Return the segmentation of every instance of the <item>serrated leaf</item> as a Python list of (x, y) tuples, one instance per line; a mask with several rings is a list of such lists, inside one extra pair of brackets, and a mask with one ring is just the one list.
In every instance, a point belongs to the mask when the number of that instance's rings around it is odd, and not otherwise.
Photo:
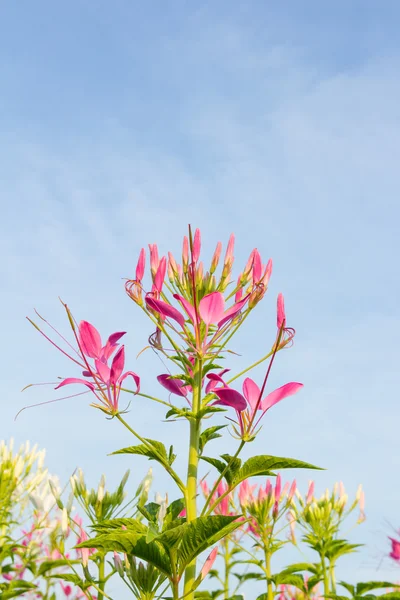
[(182, 574), (188, 564), (189, 564), (200, 554), (205, 550), (241, 526), (242, 522), (237, 520), (241, 515), (234, 516), (212, 515), (213, 516), (200, 517), (184, 525), (186, 526), (178, 550), (178, 561), (180, 574)]
[(316, 469), (320, 469), (320, 468), (305, 462), (295, 459), (265, 455), (257, 455), (259, 456), (254, 456), (247, 460), (236, 474), (232, 482), (233, 486), (237, 486), (241, 482), (252, 476), (268, 476), (273, 475), (272, 471), (284, 469), (299, 468)]
[(227, 463), (215, 458), (211, 457), (201, 456), (201, 459), (215, 467), (219, 472), (224, 478), (229, 485), (231, 485), (236, 472), (231, 467), (227, 468)]
[(400, 600), (400, 592), (398, 591), (394, 591), (396, 592), (391, 592), (378, 596), (378, 599), (381, 600)]
[(209, 441), (222, 437), (218, 432), (228, 426), (226, 425), (220, 425), (218, 426), (214, 426), (207, 429), (202, 432), (199, 439), (199, 453), (202, 454), (205, 446)]

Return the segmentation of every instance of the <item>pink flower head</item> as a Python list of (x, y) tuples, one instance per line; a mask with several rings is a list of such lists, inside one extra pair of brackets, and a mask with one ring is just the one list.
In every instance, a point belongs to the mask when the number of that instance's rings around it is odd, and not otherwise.
[[(102, 345), (100, 333), (89, 321), (81, 321), (77, 329), (74, 319), (66, 304), (64, 304), (75, 338), (78, 348), (74, 348), (69, 342), (50, 325), (50, 326), (68, 346), (68, 352), (57, 344), (39, 328), (36, 324), (31, 321), (45, 338), (73, 362), (81, 368), (82, 374), (86, 379), (75, 377), (69, 377), (62, 380), (54, 389), (58, 389), (70, 384), (78, 384), (83, 385), (93, 394), (100, 403), (92, 405), (114, 415), (118, 410), (118, 401), (123, 381), (129, 376), (135, 380), (137, 394), (141, 385), (139, 376), (131, 371), (123, 372), (125, 359), (124, 346), (119, 346), (119, 340), (126, 332), (115, 332), (108, 337), (106, 344)], [(39, 315), (40, 318), (48, 324), (46, 320)], [(107, 363), (112, 359), (111, 366)]]
[[(215, 388), (214, 393), (218, 396), (218, 400), (214, 404), (218, 405), (231, 406), (237, 411), (240, 430), (240, 435), (250, 435), (266, 412), (273, 406), (285, 398), (298, 392), (303, 386), (303, 384), (293, 382), (286, 384), (270, 393), (262, 399), (260, 389), (252, 379), (246, 378), (243, 384), (243, 395), (230, 387)], [(257, 409), (263, 412), (258, 420), (254, 423)]]
[(125, 361), (125, 355), (124, 346), (120, 346), (112, 361), (110, 368), (107, 363), (97, 359), (95, 361), (95, 370), (87, 363), (87, 370), (84, 371), (84, 375), (93, 378), (94, 382), (72, 377), (64, 379), (55, 389), (58, 389), (66, 385), (75, 384), (82, 384), (89, 388), (101, 403), (93, 405), (106, 412), (117, 413), (118, 411), (119, 398), (123, 381), (128, 377), (132, 377), (136, 385), (136, 394), (140, 389), (140, 379), (138, 375), (132, 371), (123, 372)]

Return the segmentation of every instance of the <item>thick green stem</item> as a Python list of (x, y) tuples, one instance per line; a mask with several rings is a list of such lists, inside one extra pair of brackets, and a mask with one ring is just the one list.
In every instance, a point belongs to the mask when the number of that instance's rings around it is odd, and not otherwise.
[[(200, 358), (195, 366), (194, 378), (196, 383), (193, 387), (192, 410), (194, 416), (190, 420), (190, 434), (188, 463), (186, 493), (186, 514), (187, 522), (190, 522), (197, 518), (197, 485), (198, 473), (199, 451), (199, 442), (201, 423), (197, 417), (201, 404), (202, 366), (202, 362)], [(194, 592), (191, 592), (195, 581), (196, 573), (196, 561), (194, 561), (186, 568), (184, 590), (186, 600), (194, 600)]]
[(273, 588), (272, 583), (270, 580), (271, 574), (271, 555), (269, 551), (265, 548), (265, 571), (267, 579), (267, 599), (269, 600), (273, 600), (274, 598)]
[[(197, 500), (196, 502), (197, 493), (198, 452), (200, 429), (197, 418), (190, 421), (190, 439), (186, 496), (186, 513), (187, 522), (193, 521), (197, 516)], [(189, 593), (193, 586), (195, 580), (196, 570), (196, 561), (194, 561), (186, 568), (185, 575), (185, 585), (184, 590), (187, 600), (193, 600), (194, 594)]]

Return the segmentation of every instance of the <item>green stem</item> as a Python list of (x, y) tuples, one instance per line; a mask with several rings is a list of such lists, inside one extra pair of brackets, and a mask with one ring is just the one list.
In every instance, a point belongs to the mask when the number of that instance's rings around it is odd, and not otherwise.
[(171, 584), (172, 588), (172, 592), (173, 596), (172, 595), (173, 600), (179, 600), (179, 582), (176, 581), (172, 581)]
[(330, 574), (331, 586), (333, 595), (334, 594), (336, 594), (336, 582), (335, 569), (335, 565), (334, 563), (330, 563), (329, 570)]
[(224, 565), (225, 569), (224, 578), (224, 600), (229, 600), (229, 586), (230, 564), (229, 540), (230, 539), (226, 538), (225, 537), (224, 544)]
[[(197, 416), (201, 405), (202, 367), (202, 359), (197, 359), (194, 371), (195, 384), (193, 387), (192, 410), (194, 416), (190, 420), (190, 434), (188, 463), (186, 493), (186, 518), (189, 523), (197, 518), (197, 486), (199, 453), (199, 443), (201, 423)], [(191, 590), (194, 584), (196, 575), (196, 561), (194, 561), (186, 567), (185, 576), (184, 592), (186, 600), (194, 600), (194, 594)]]
[(103, 555), (99, 560), (99, 565), (98, 569), (99, 581), (98, 587), (99, 591), (98, 596), (98, 600), (102, 600), (104, 599), (105, 579), (105, 559)]
[(325, 596), (330, 593), (329, 584), (329, 578), (328, 571), (326, 565), (325, 556), (321, 554), (321, 563), (323, 576), (324, 588), (324, 594)]

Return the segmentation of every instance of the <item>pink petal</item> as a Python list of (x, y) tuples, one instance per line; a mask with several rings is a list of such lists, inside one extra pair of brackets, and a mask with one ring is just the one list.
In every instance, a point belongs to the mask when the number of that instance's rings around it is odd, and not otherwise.
[(211, 552), (207, 558), (201, 570), (200, 575), (202, 580), (205, 578), (211, 569), (215, 561), (218, 554), (218, 546), (216, 546)]
[(254, 250), (253, 259), (253, 267), (252, 271), (253, 277), (253, 282), (255, 283), (259, 281), (261, 277), (262, 271), (262, 266), (261, 257), (257, 249)]
[(112, 334), (111, 334), (108, 339), (108, 342), (113, 345), (117, 343), (120, 339), (122, 337), (127, 333), (125, 332), (116, 332)]
[(165, 277), (166, 271), (166, 257), (162, 257), (160, 261), (159, 266), (156, 273), (154, 281), (154, 284), (158, 291), (161, 292)]
[(146, 303), (149, 308), (157, 312), (163, 316), (167, 318), (171, 318), (176, 321), (184, 328), (185, 320), (182, 314), (176, 309), (162, 300), (158, 300), (147, 294), (146, 298)]
[(212, 292), (202, 298), (199, 304), (199, 309), (200, 315), (204, 323), (208, 325), (216, 323), (223, 317), (224, 311), (224, 305), (225, 303), (223, 295), (219, 292)]
[(96, 369), (98, 374), (104, 383), (108, 384), (110, 379), (110, 368), (105, 363), (100, 360), (96, 359), (95, 362)]
[(146, 257), (145, 250), (143, 247), (140, 252), (140, 253), (136, 269), (136, 281), (140, 282), (143, 278), (145, 269), (145, 263)]
[(240, 412), (246, 409), (247, 403), (244, 397), (237, 391), (233, 389), (227, 387), (225, 388), (219, 388), (214, 390), (214, 393), (218, 396), (219, 400), (213, 403), (217, 405), (229, 406)]
[(157, 271), (159, 265), (158, 248), (156, 244), (149, 244), (150, 256), (150, 263), (151, 269), (153, 276), (154, 276)]
[(274, 405), (279, 402), (285, 398), (298, 392), (304, 385), (300, 383), (292, 382), (286, 384), (275, 390), (269, 394), (262, 400), (261, 407), (264, 412), (266, 411)]
[(284, 298), (282, 293), (278, 293), (277, 304), (277, 326), (279, 330), (284, 326), (286, 319), (285, 313)]
[(105, 345), (102, 349), (100, 359), (107, 362), (117, 347), (118, 346), (117, 341), (127, 332), (117, 332), (110, 335)]
[(259, 409), (261, 409), (260, 389), (256, 383), (250, 378), (245, 378), (243, 385), (243, 394), (251, 408), (254, 413), (255, 407), (260, 399)]
[(223, 318), (218, 322), (218, 328), (220, 329), (224, 324), (230, 320), (232, 320), (242, 309), (246, 303), (249, 297), (249, 295), (248, 294), (245, 298), (236, 303), (223, 314)]
[(124, 366), (125, 362), (125, 355), (124, 346), (121, 347), (116, 354), (112, 362), (110, 376), (110, 382), (112, 385), (116, 385), (123, 371)]
[(100, 355), (102, 347), (101, 342), (101, 337), (99, 333), (95, 327), (86, 321), (81, 321), (79, 325), (79, 338), (80, 344), (85, 355), (91, 358), (98, 358)]
[(157, 377), (158, 382), (171, 393), (182, 397), (186, 397), (187, 393), (185, 386), (186, 386), (185, 382), (175, 379), (171, 379), (171, 376), (168, 374), (162, 374)]
[(184, 236), (183, 242), (182, 255), (182, 263), (183, 267), (187, 266), (188, 265), (189, 255), (189, 244), (187, 236)]
[(135, 393), (139, 393), (140, 389), (140, 377), (135, 373), (131, 371), (127, 371), (120, 377), (119, 382), (119, 388), (121, 388), (122, 384), (123, 381), (129, 376), (131, 376), (134, 380), (137, 388)]
[(267, 287), (272, 273), (272, 261), (273, 260), (269, 259), (263, 275), (261, 281), (264, 286)]
[(77, 378), (65, 378), (60, 384), (55, 387), (55, 389), (58, 389), (66, 385), (73, 384), (82, 384), (88, 387), (93, 391), (95, 388), (94, 384), (85, 380)]
[(233, 262), (233, 255), (234, 249), (235, 237), (233, 233), (232, 233), (229, 239), (227, 250), (225, 255), (224, 264), (232, 264)]
[(201, 245), (201, 237), (200, 230), (196, 229), (193, 241), (193, 245), (192, 258), (194, 263), (197, 263), (198, 260), (200, 255)]
[(174, 294), (173, 297), (180, 302), (180, 303), (184, 309), (192, 323), (196, 322), (196, 317), (194, 307), (183, 297), (178, 294)]
[(231, 369), (225, 369), (221, 371), (220, 370), (219, 374), (214, 373), (210, 373), (205, 376), (210, 380), (205, 389), (206, 393), (207, 394), (214, 390), (218, 382), (223, 384), (223, 386), (225, 386), (225, 382), (222, 378), (223, 375)]

